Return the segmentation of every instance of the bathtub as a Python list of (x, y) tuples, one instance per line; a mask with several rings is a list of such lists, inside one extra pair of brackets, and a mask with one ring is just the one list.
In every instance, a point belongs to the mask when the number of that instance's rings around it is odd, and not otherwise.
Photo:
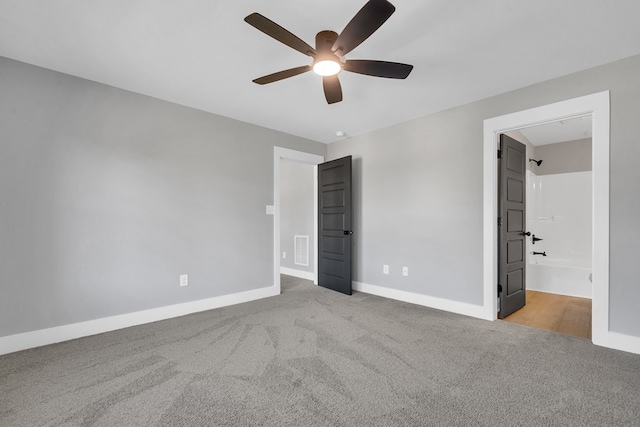
[(587, 298), (592, 298), (591, 265), (591, 260), (573, 259), (556, 259), (536, 256), (535, 258), (531, 259), (527, 266), (526, 277), (526, 287), (530, 290)]

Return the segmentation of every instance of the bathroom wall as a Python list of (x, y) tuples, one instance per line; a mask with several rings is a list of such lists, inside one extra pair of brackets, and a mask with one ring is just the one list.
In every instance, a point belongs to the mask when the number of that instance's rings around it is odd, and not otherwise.
[(583, 139), (539, 146), (535, 147), (535, 158), (544, 160), (541, 165), (537, 167), (532, 161), (530, 164), (533, 172), (537, 175), (542, 175), (586, 171), (592, 171), (592, 142), (591, 138)]

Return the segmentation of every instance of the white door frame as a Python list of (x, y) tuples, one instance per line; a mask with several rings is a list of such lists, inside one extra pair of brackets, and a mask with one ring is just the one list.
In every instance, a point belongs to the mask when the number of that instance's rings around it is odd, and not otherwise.
[[(318, 197), (317, 190), (317, 165), (324, 162), (324, 157), (322, 156), (275, 146), (274, 149), (274, 181), (273, 194), (274, 209), (273, 264), (273, 283), (278, 293), (281, 291), (280, 272), (280, 182), (281, 160), (287, 160), (314, 165), (314, 242), (317, 248), (318, 237), (318, 232), (317, 201)], [(317, 249), (314, 252), (314, 283), (318, 284), (318, 253)]]
[(592, 300), (592, 339), (594, 344), (615, 348), (619, 348), (609, 329), (609, 159), (610, 133), (610, 109), (609, 90), (589, 95), (485, 120), (484, 125), (484, 166), (483, 189), (484, 198), (483, 221), (484, 241), (483, 280), (485, 318), (492, 320), (497, 318), (497, 156), (499, 134), (505, 132), (584, 115), (591, 115), (593, 124), (592, 145), (592, 195), (593, 235), (592, 246), (593, 295)]

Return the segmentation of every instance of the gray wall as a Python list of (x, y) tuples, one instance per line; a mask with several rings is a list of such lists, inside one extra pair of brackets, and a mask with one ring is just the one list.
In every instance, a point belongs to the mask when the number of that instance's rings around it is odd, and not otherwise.
[(592, 140), (590, 138), (572, 141), (543, 145), (535, 147), (536, 159), (544, 161), (539, 166), (535, 166), (531, 161), (533, 172), (537, 175), (542, 175), (588, 171), (592, 171)]
[[(281, 252), (286, 252), (287, 257), (281, 260), (281, 267), (284, 267), (307, 272), (313, 272), (315, 251), (314, 228), (314, 166), (293, 161), (281, 160), (280, 208)], [(294, 235), (305, 235), (309, 237), (309, 266), (295, 265), (294, 241)]]
[[(637, 164), (640, 157), (640, 119), (640, 55), (538, 84), (329, 145), (328, 160), (351, 154), (354, 158), (355, 230), (356, 259), (355, 280), (370, 284), (480, 305), (482, 301), (483, 213), (483, 120), (505, 114), (606, 90), (611, 90), (610, 273), (610, 328), (614, 331), (640, 337), (640, 290), (637, 264), (640, 251), (640, 225), (636, 219), (640, 210), (640, 169)], [(404, 265), (409, 267), (410, 277), (402, 277), (399, 270)], [(382, 264), (391, 265), (391, 275), (382, 275)]]
[[(273, 204), (273, 145), (325, 155), (325, 145), (10, 60), (0, 59), (0, 337), (8, 335), (272, 286), (273, 216), (265, 215), (265, 205)], [(179, 288), (179, 274), (189, 274), (189, 287)]]

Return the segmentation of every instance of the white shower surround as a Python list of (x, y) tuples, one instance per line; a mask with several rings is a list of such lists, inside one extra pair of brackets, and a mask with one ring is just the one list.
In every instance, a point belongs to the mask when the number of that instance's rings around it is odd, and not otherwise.
[(584, 267), (572, 264), (575, 260), (561, 260), (554, 260), (544, 261), (534, 264), (529, 264), (527, 270), (527, 288), (531, 290), (583, 298), (592, 298), (591, 267)]
[[(533, 244), (531, 238), (527, 238), (527, 289), (587, 298), (592, 298), (592, 284), (590, 279), (592, 264), (592, 191), (592, 171), (543, 175), (539, 176), (527, 171), (527, 230), (536, 236), (544, 239)], [(534, 251), (545, 252), (548, 256), (533, 255)]]

